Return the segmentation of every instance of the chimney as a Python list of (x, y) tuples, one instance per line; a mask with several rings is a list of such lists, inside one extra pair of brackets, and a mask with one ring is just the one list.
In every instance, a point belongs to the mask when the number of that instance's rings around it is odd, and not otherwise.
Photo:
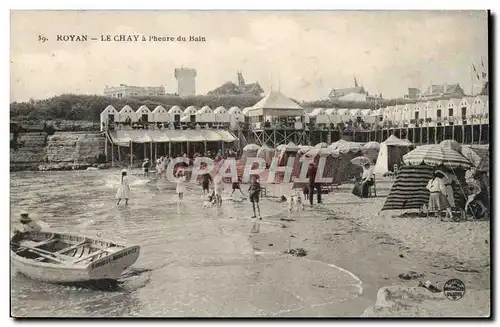
[(446, 84), (445, 82), (444, 87), (443, 93), (446, 94), (447, 92), (447, 82)]
[(430, 90), (430, 94), (434, 93), (433, 92), (433, 86), (431, 83)]

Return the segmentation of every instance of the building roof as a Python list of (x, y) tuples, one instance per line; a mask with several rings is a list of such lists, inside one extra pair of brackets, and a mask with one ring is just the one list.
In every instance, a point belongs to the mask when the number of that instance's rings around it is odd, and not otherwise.
[(463, 90), (458, 83), (456, 84), (450, 84), (434, 85), (430, 85), (421, 95), (422, 97), (437, 96), (446, 95), (459, 94), (463, 94)]
[(253, 106), (251, 110), (260, 109), (285, 109), (300, 110), (304, 110), (301, 106), (285, 96), (280, 92), (271, 92), (257, 103)]
[(329, 95), (329, 97), (333, 98), (340, 97), (353, 93), (363, 94), (367, 94), (367, 93), (362, 86), (355, 87), (336, 89), (332, 89), (332, 90)]

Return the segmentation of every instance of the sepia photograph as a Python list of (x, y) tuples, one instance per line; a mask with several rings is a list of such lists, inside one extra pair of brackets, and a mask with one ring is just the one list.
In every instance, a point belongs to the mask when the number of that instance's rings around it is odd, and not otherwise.
[(10, 318), (491, 318), (491, 207), (490, 142), (492, 138), (489, 85), (492, 12), (485, 10), (307, 10), (10, 10), (10, 158)]

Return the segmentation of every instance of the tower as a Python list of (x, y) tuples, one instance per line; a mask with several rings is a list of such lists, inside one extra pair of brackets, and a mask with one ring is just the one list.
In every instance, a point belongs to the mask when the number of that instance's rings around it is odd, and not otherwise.
[(174, 72), (175, 77), (178, 83), (178, 93), (180, 97), (192, 96), (196, 95), (195, 86), (195, 79), (197, 75), (196, 69), (188, 68), (176, 68)]
[(243, 79), (242, 71), (238, 71), (237, 73), (238, 79), (238, 86), (243, 86), (247, 85), (245, 83), (244, 77)]

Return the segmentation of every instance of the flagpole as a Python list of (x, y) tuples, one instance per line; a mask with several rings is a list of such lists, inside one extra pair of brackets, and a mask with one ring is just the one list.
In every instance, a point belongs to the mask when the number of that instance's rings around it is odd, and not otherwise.
[(471, 85), (471, 95), (472, 97), (474, 92), (473, 91), (474, 86), (473, 85), (473, 72), (471, 71), (471, 67), (468, 69), (470, 69)]

